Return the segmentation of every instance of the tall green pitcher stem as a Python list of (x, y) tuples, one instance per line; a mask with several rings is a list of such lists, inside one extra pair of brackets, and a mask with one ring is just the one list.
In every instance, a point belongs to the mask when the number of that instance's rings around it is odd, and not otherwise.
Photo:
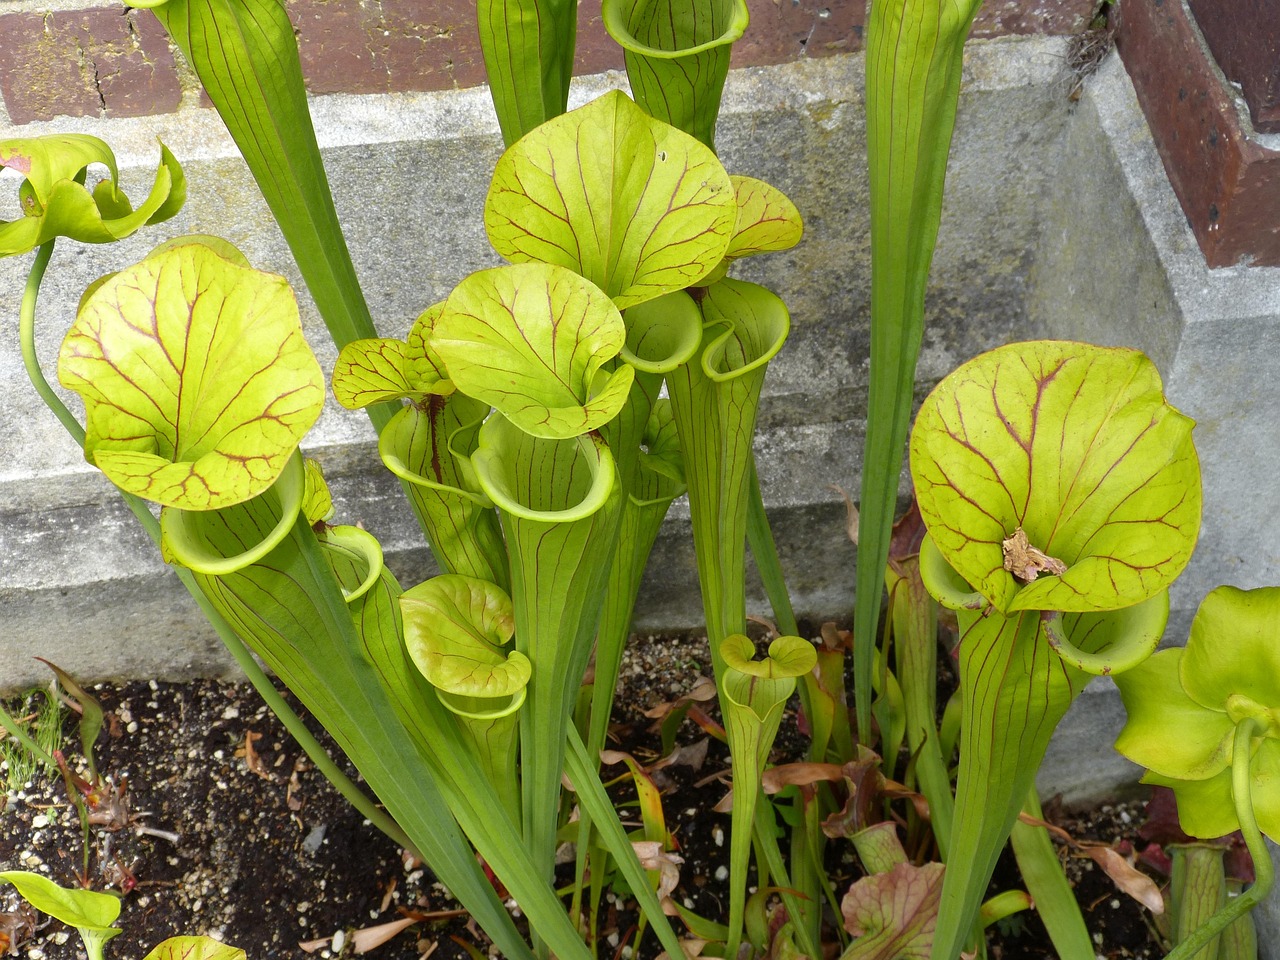
[(1166, 960), (1189, 960), (1236, 919), (1250, 911), (1269, 893), (1274, 881), (1274, 867), (1256, 820), (1250, 790), (1251, 739), (1256, 730), (1256, 722), (1247, 716), (1236, 725), (1233, 742), (1232, 768), (1232, 794), (1241, 832), (1254, 864), (1255, 882), (1250, 888), (1237, 896), (1168, 954)]
[[(362, 815), (396, 843), (414, 852), (416, 848), (395, 821), (369, 798), (337, 765), (275, 688), (270, 679), (240, 639), (197, 587), (189, 570), (183, 567), (173, 567), (179, 578), (256, 690), (320, 772)], [(56, 243), (52, 240), (39, 247), (28, 278), (21, 303), (19, 332), (21, 353), (31, 384), (78, 445), (84, 446), (85, 430), (44, 377), (35, 350), (35, 317), (39, 289)], [(160, 525), (143, 500), (122, 491), (121, 495), (150, 537), (158, 545), (160, 541)]]

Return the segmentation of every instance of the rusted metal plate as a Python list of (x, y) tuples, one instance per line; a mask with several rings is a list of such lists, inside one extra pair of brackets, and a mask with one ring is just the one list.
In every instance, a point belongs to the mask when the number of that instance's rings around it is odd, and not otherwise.
[(1184, 0), (1133, 0), (1122, 5), (1117, 43), (1171, 182), (1210, 267), (1222, 267), (1242, 263), (1280, 267), (1280, 152), (1265, 148), (1242, 129), (1231, 89), (1223, 82), (1190, 19)]
[(1280, 132), (1280, 0), (1189, 0), (1192, 13), (1215, 59), (1229, 80), (1239, 84), (1250, 111), (1255, 130), (1271, 133)]

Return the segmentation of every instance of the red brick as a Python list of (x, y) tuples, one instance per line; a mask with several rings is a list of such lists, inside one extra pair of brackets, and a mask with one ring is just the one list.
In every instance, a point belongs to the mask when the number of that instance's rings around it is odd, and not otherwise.
[(0, 16), (0, 87), (11, 119), (18, 124), (64, 116), (135, 116), (173, 111), (179, 105), (181, 91), (167, 37), (154, 17), (125, 12), (120, 6), (47, 14), (31, 13)]
[(1069, 35), (1079, 33), (1086, 29), (1099, 4), (1097, 0), (986, 0), (978, 10), (970, 36), (980, 38), (1007, 35)]
[(416, 86), (423, 71), (439, 70), (449, 78), (449, 86), (462, 87), (475, 86), (486, 80), (476, 21), (474, 0), (382, 0), (381, 7), (387, 34), (387, 54), (396, 90), (437, 89), (436, 85)]
[(474, 3), (467, 0), (383, 0), (379, 8), (337, 0), (289, 0), (288, 7), (297, 27), (304, 74), (312, 93), (379, 93), (396, 91), (449, 89), (477, 85), (485, 80), (475, 21)]
[[(13, 119), (20, 123), (59, 115), (135, 115), (175, 110), (182, 94), (170, 50), (159, 24), (143, 10), (125, 17), (116, 6), (105, 6), (78, 12), (0, 14), (0, 89)], [(380, 4), (345, 0), (284, 0), (298, 31), (304, 73), (312, 93), (378, 93), (473, 86), (486, 80), (476, 27), (474, 0), (381, 0)], [(771, 64), (862, 49), (866, 0), (748, 0), (753, 20), (744, 38), (734, 45), (734, 66)], [(1013, 33), (1071, 33), (1082, 28), (1095, 0), (988, 0), (979, 14), (974, 33), (979, 36)], [(622, 51), (603, 30), (599, 0), (582, 0), (574, 71), (580, 74), (623, 68)]]
[(1190, 0), (1191, 11), (1204, 36), (1212, 54), (1229, 79), (1239, 84), (1250, 110), (1255, 129), (1261, 132), (1280, 133), (1280, 9), (1270, 0)]
[(621, 70), (625, 67), (623, 49), (609, 35), (604, 27), (601, 10), (602, 0), (580, 0), (577, 43), (575, 51), (575, 75), (589, 75), (611, 70)]
[(1230, 266), (1243, 261), (1259, 265), (1280, 266), (1280, 151), (1268, 150), (1242, 130), (1232, 93), (1212, 64), (1179, 0), (1152, 0), (1148, 3), (1125, 4), (1118, 31), (1117, 43), (1171, 183), (1210, 267)]
[(743, 38), (734, 45), (731, 64), (736, 67), (784, 63), (808, 57), (823, 57), (862, 49), (866, 10), (865, 0), (748, 0), (751, 21)]

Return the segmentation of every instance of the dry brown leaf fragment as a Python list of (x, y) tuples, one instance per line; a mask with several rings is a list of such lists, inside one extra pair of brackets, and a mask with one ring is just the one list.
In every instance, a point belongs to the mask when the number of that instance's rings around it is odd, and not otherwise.
[(1033, 582), (1041, 572), (1059, 576), (1067, 571), (1067, 565), (1059, 559), (1050, 556), (1031, 544), (1024, 530), (1019, 526), (1011, 536), (1002, 541), (1003, 568), (1025, 583)]
[(379, 913), (385, 912), (391, 904), (397, 885), (397, 878), (392, 875), (388, 882), (379, 906)]
[(1019, 820), (1027, 824), (1044, 828), (1072, 849), (1088, 857), (1098, 864), (1119, 889), (1157, 915), (1164, 914), (1165, 904), (1158, 887), (1152, 879), (1138, 870), (1128, 859), (1112, 846), (1100, 842), (1078, 841), (1062, 828), (1024, 812), (1019, 815)]
[(842, 487), (833, 484), (828, 486), (829, 489), (839, 494), (843, 500), (846, 508), (846, 519), (845, 530), (848, 538), (854, 546), (858, 546), (860, 519), (859, 510), (848, 493)]
[(824, 622), (820, 629), (824, 649), (850, 651), (852, 647), (852, 631), (839, 629), (834, 622)]
[[(684, 955), (687, 960), (696, 960), (701, 956), (703, 951), (710, 941), (693, 938), (679, 941)], [(670, 955), (664, 951), (654, 960), (671, 960)]]
[(352, 931), (351, 936), (354, 952), (358, 954), (364, 954), (387, 942), (410, 926), (419, 921), (414, 917), (405, 917), (400, 919), (377, 925)]
[(767, 631), (766, 638), (768, 640), (776, 639), (781, 635), (776, 624), (772, 621), (764, 617), (752, 614), (747, 614), (746, 619), (749, 623), (754, 623), (762, 627)]
[(810, 762), (796, 762), (779, 765), (765, 770), (761, 779), (761, 785), (764, 793), (772, 795), (791, 785), (806, 786), (818, 782), (843, 782), (845, 774), (844, 766), (837, 764)]
[(647, 870), (657, 870), (659, 874), (659, 881), (656, 893), (664, 913), (668, 916), (678, 916), (678, 911), (669, 897), (679, 883), (679, 866), (685, 861), (677, 854), (663, 850), (662, 844), (656, 841), (634, 841), (632, 845), (640, 864)]
[(694, 743), (686, 745), (679, 745), (666, 757), (660, 759), (650, 766), (650, 770), (655, 771), (674, 766), (683, 766), (688, 767), (694, 772), (700, 771), (706, 761), (709, 743), (709, 738), (704, 737)]
[(0, 948), (9, 956), (20, 956), (19, 949), (35, 936), (37, 929), (37, 915), (34, 909), (24, 901), (19, 900), (13, 910), (0, 912)]
[(672, 711), (688, 702), (706, 702), (714, 699), (717, 695), (714, 681), (704, 676), (699, 676), (693, 688), (687, 693), (673, 701), (660, 703), (642, 713), (646, 718), (659, 720), (669, 715)]
[[(131, 812), (127, 789), (127, 776), (122, 775), (118, 786), (109, 777), (105, 784), (95, 791), (93, 795), (86, 797), (87, 804), (90, 809), (87, 819), (91, 825), (101, 827), (110, 832), (116, 832), (130, 826), (136, 818)], [(147, 815), (140, 813), (138, 817)]]
[(1152, 879), (1138, 870), (1127, 859), (1111, 846), (1098, 844), (1083, 844), (1081, 850), (1103, 869), (1118, 888), (1156, 915), (1163, 914), (1165, 907), (1164, 902), (1158, 887)]
[(252, 731), (246, 731), (245, 738), (242, 746), (235, 751), (235, 757), (244, 759), (247, 769), (261, 778), (270, 781), (274, 781), (274, 776), (265, 765), (254, 746), (255, 742), (262, 738), (262, 734)]
[(297, 812), (301, 810), (303, 806), (303, 801), (300, 795), (302, 785), (298, 776), (299, 770), (299, 765), (295, 764), (294, 768), (291, 772), (286, 791), (286, 806), (292, 811)]

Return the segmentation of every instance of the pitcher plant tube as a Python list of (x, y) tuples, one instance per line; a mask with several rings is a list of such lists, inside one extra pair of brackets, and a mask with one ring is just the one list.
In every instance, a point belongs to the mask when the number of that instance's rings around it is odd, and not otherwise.
[(1247, 591), (1224, 585), (1207, 594), (1194, 618), (1186, 648), (1162, 651), (1117, 680), (1129, 718), (1115, 745), (1120, 752), (1148, 769), (1143, 781), (1171, 787), (1176, 797), (1178, 818), (1186, 834), (1208, 840), (1240, 830), (1253, 860), (1256, 882), (1178, 943), (1170, 956), (1182, 960), (1217, 942), (1220, 933), (1264, 898), (1274, 882), (1274, 867), (1261, 834), (1275, 839), (1280, 833), (1280, 791), (1276, 788), (1280, 757), (1276, 718), (1280, 715), (1276, 634), (1280, 605), (1280, 587), (1265, 587)]
[[(216, 297), (248, 268), (201, 243), (172, 245), (100, 285), (87, 300), (63, 347), (61, 367), (66, 384), (84, 389), (92, 425), (90, 455), (108, 464), (123, 482), (153, 490), (168, 501), (161, 516), (162, 546), (168, 558), (190, 567), (203, 594), (330, 729), (439, 875), (513, 956), (529, 954), (454, 822), (433, 812), (450, 808), (494, 869), (505, 876), (543, 937), (561, 954), (572, 955), (585, 949), (549, 887), (538, 881), (510, 820), (495, 795), (475, 796), (484, 774), (404, 651), (398, 605), (399, 587), (381, 566), (381, 552), (373, 538), (351, 528), (313, 528), (313, 518), (304, 515), (304, 472), (296, 451), (296, 431), (318, 412), (320, 382), (314, 358), (292, 360), (286, 345), (300, 339), (300, 321), (282, 280), (265, 275), (250, 281), (277, 296)], [(258, 374), (263, 382), (237, 405), (222, 401), (208, 373), (213, 364)], [(276, 412), (297, 417), (297, 429), (253, 431), (244, 426)], [(227, 345), (226, 357), (213, 348), (201, 362), (180, 363), (183, 342)], [(256, 309), (266, 311), (259, 337), (227, 338), (215, 329), (240, 330)], [(128, 376), (99, 376), (108, 356), (139, 368)], [(248, 463), (243, 472), (221, 473), (223, 461)], [(290, 456), (274, 483), (267, 466)], [(115, 427), (120, 418), (132, 425), (132, 438)], [(130, 354), (114, 350), (122, 340), (137, 348)]]
[(924, 402), (911, 437), (911, 469), (922, 516), (929, 531), (921, 551), (921, 573), (932, 594), (957, 612), (962, 710), (961, 760), (947, 861), (969, 865), (946, 873), (933, 957), (955, 957), (971, 935), (982, 893), (1026, 797), (1054, 727), (1092, 675), (1117, 674), (1152, 654), (1168, 619), (1168, 587), (1188, 562), (1200, 525), (1201, 485), (1190, 420), (1166, 402), (1155, 366), (1137, 351), (1049, 341), (1008, 345), (981, 355), (946, 377)]
[[(356, 528), (329, 525), (332, 506), (317, 468), (303, 463), (297, 447), (319, 412), (324, 388), (286, 283), (255, 270), (224, 240), (194, 237), (164, 245), (139, 263), (90, 287), (60, 356), (60, 378), (85, 401), (87, 431), (62, 409), (87, 458), (121, 489), (233, 650), (246, 641), (332, 731), (399, 823), (380, 818), (385, 829), (417, 848), (510, 957), (528, 954), (471, 853), (473, 844), (520, 901), (542, 945), (567, 958), (585, 949), (549, 889), (561, 780), (567, 764), (582, 808), (625, 875), (644, 876), (596, 779), (582, 777), (597, 750), (584, 751), (568, 721), (595, 637), (613, 674), (645, 558), (666, 507), (684, 488), (688, 442), (694, 453), (704, 588), (717, 625), (713, 645), (744, 625), (740, 616), (746, 508), (756, 478), (749, 445), (764, 366), (786, 337), (787, 310), (768, 290), (724, 277), (735, 258), (790, 246), (800, 238), (800, 217), (784, 196), (759, 181), (728, 175), (708, 147), (614, 94), (536, 128), (502, 157), (486, 207), (486, 229), (511, 266), (475, 274), (422, 316), (404, 342), (375, 338), (337, 223), (306, 106), (291, 26), (272, 0), (169, 0), (148, 3), (192, 62), (258, 179), (342, 352), (333, 388), (344, 405), (371, 411), (385, 464), (403, 481), (441, 567), (488, 598), (509, 597), (517, 657), (472, 644), (484, 663), (524, 665), (526, 690), (502, 689), (497, 712), (478, 706), (481, 691), (452, 689), (436, 648), (419, 644), (425, 675), (404, 647), (406, 605), (373, 537)], [(91, 137), (40, 146), (57, 162), (23, 186), (24, 221), (4, 235), (22, 249), (57, 233), (103, 242), (176, 213), (184, 192), (180, 169), (165, 149), (153, 193), (136, 212), (117, 190), (113, 161)], [(711, 7), (715, 37), (693, 38), (719, 58), (745, 22), (738, 6)], [(516, 715), (520, 748), (480, 763), (475, 746)], [(487, 783), (514, 758), (521, 768), (523, 803), (503, 806)], [(646, 883), (636, 891), (668, 950), (675, 941)], [(613, 686), (600, 684), (587, 739), (598, 745)], [(87, 194), (84, 167), (100, 160), (112, 176)], [(684, 399), (658, 400), (663, 380), (692, 382)], [(543, 96), (546, 116), (563, 109), (550, 82)], [(699, 410), (717, 418), (709, 434), (692, 425)], [(698, 92), (704, 137), (715, 108)], [(538, 54), (544, 78), (564, 69)], [(137, 497), (162, 507), (158, 525)], [(447, 806), (455, 821), (426, 816)]]
[[(25, 253), (25, 244), (38, 241), (51, 224), (70, 238), (99, 243), (123, 237), (139, 227), (162, 222), (180, 209), (186, 194), (186, 178), (180, 166), (164, 148), (150, 195), (136, 211), (115, 180), (116, 158), (107, 146), (92, 136), (53, 136), (5, 142), (4, 151), (10, 167), (26, 174), (19, 193), (33, 198), (23, 206), (29, 217), (43, 220), (44, 226), (33, 236), (21, 222), (9, 236), (9, 253)], [(177, 568), (177, 575), (255, 688), (290, 731), (316, 766), (351, 803), (383, 831), (399, 842), (412, 846), (402, 830), (341, 771), (279, 693), (253, 656), (197, 587), (189, 570)], [(25, 368), (34, 388), (77, 444), (84, 445), (87, 432), (46, 380), (34, 350), (38, 292), (54, 252), (54, 238), (42, 241), (30, 272), (20, 312), (19, 337)], [(122, 497), (149, 536), (159, 545), (161, 527), (143, 499), (124, 492)], [(91, 195), (86, 185), (90, 168), (96, 163), (106, 168), (112, 179), (95, 184)], [(207, 237), (202, 241), (236, 260), (240, 255), (222, 241)]]
[(902, 451), (910, 424), (916, 365), (923, 336), (925, 291), (940, 223), (947, 162), (957, 111), (964, 46), (980, 0), (887, 0), (871, 5), (867, 27), (866, 84), (867, 141), (871, 224), (871, 359), (861, 491), (854, 620), (854, 686), (859, 740), (867, 744), (871, 735), (871, 679), (876, 628), (881, 606), (882, 582), (898, 495)]
[(611, 37), (623, 47), (628, 78), (638, 104), (649, 114), (696, 137), (711, 148), (732, 45), (743, 34), (750, 20), (746, 0), (695, 0), (681, 3), (670, 0), (606, 0), (602, 8), (603, 22)]

